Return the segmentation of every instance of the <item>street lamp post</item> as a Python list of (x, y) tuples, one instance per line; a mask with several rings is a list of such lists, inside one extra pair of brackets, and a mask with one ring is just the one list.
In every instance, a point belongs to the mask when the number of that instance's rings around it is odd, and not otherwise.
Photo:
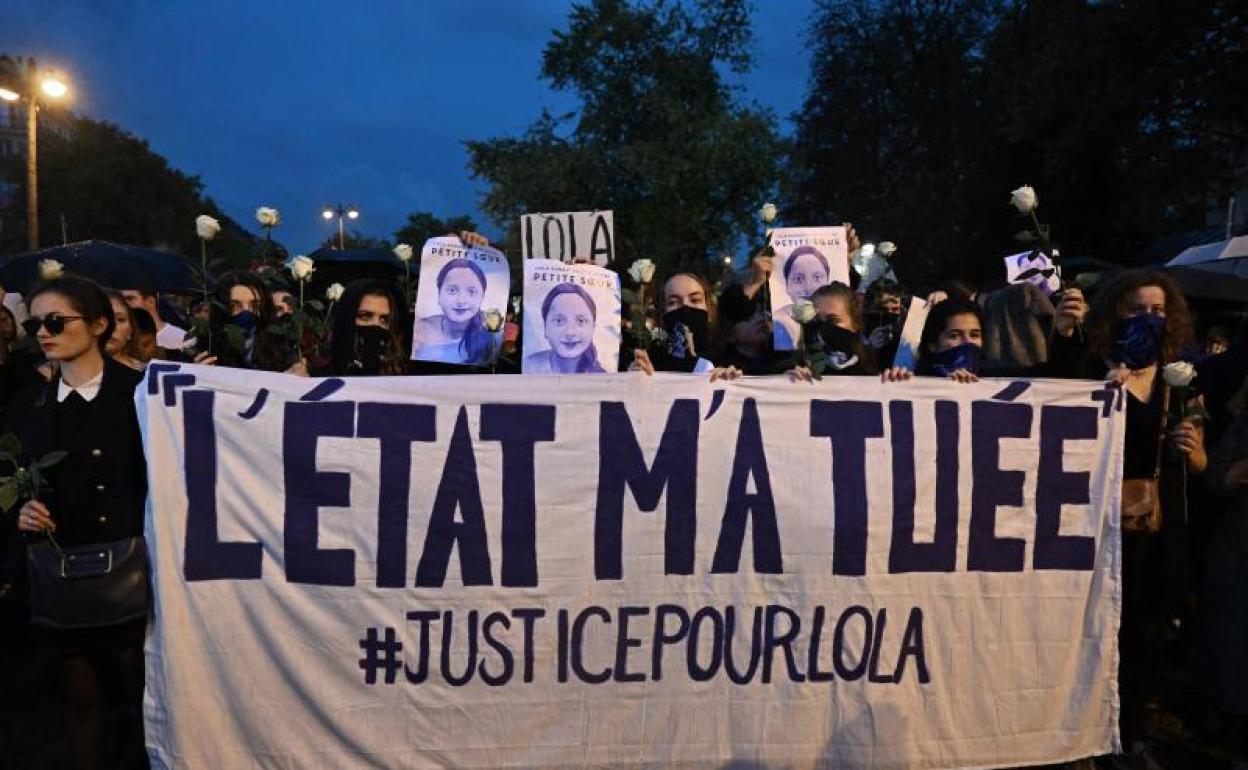
[(37, 154), (37, 118), (40, 107), (37, 90), (41, 90), (48, 97), (55, 99), (63, 98), (68, 93), (68, 87), (64, 81), (51, 72), (40, 73), (35, 60), (29, 57), (26, 61), (26, 76), (21, 86), (24, 93), (0, 86), (0, 100), (12, 102), (24, 98), (26, 102), (27, 124), (27, 155), (26, 162), (27, 184), (27, 214), (28, 248), (32, 251), (39, 249), (38, 200)]
[(344, 219), (349, 219), (354, 220), (359, 218), (359, 210), (352, 204), (341, 204), (327, 205), (322, 212), (322, 217), (327, 221), (331, 220), (337, 217), (338, 221), (338, 250), (345, 250), (345, 244)]

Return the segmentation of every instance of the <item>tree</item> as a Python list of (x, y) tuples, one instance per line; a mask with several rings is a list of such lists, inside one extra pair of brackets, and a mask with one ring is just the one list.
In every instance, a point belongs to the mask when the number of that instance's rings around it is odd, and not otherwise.
[[(344, 248), (384, 248), (387, 252), (393, 247), (392, 243), (383, 238), (367, 236), (357, 230), (349, 230), (343, 233), (342, 243)], [(324, 240), (318, 248), (338, 248), (338, 233), (334, 233)]]
[(959, 253), (966, 243), (977, 239), (976, 221), (960, 217), (978, 188), (976, 157), (985, 140), (986, 131), (978, 95), (984, 72), (978, 46), (992, 25), (991, 5), (985, 1), (916, 3), (911, 0), (842, 0), (821, 3), (814, 18), (811, 87), (797, 120), (797, 131), (784, 195), (786, 220), (815, 224), (852, 221), (863, 238), (882, 238), (900, 243), (898, 274), (911, 282), (932, 276), (937, 262)]
[(582, 104), (577, 112), (557, 117), (545, 111), (520, 138), (504, 137), (467, 143), (473, 175), (490, 183), (482, 208), (512, 235), (518, 217), (529, 212), (614, 209), (618, 255), (624, 263), (645, 256), (671, 267), (706, 266), (708, 257), (730, 245), (740, 233), (755, 231), (754, 212), (774, 185), (780, 148), (772, 115), (754, 105), (743, 105), (720, 71), (746, 72), (750, 66), (748, 10), (744, 0), (690, 2), (594, 0), (572, 8), (567, 31), (557, 31), (543, 53), (542, 75), (557, 89), (575, 91)]
[(940, 276), (957, 275), (973, 279), (1002, 278), (1000, 256), (1021, 248), (1011, 237), (1024, 225), (1007, 206), (1010, 190), (1027, 183), (1039, 190), (1042, 214), (1063, 252), (1128, 262), (1154, 237), (1174, 230), (1201, 227), (1211, 200), (1225, 200), (1248, 163), (1248, 14), (1240, 4), (995, 0), (825, 0), (814, 14), (811, 88), (800, 115), (785, 192), (786, 214), (804, 222), (853, 220), (862, 234), (898, 242), (902, 278), (916, 286)]
[(429, 238), (467, 231), (476, 232), (477, 226), (470, 215), (456, 215), (443, 220), (431, 213), (422, 211), (409, 214), (405, 225), (394, 233), (395, 242), (408, 244), (418, 251)]
[[(212, 246), (214, 258), (224, 258), (233, 265), (246, 266), (256, 247), (256, 238), (223, 213), (205, 194), (201, 179), (170, 167), (166, 159), (151, 150), (147, 143), (113, 124), (70, 115), (58, 117), (56, 122), (66, 130), (51, 130), (45, 120), (39, 136), (39, 199), (40, 243), (48, 245), (61, 243), (62, 216), (70, 241), (100, 239), (160, 248), (197, 257), (199, 249), (194, 222), (197, 215), (207, 214), (220, 220), (222, 232)], [(0, 179), (12, 180), (17, 191), (1, 215), (8, 222), (24, 222), (25, 188), (24, 157), (9, 157), (0, 162)], [(16, 227), (5, 226), (0, 251), (16, 254), (26, 247)]]

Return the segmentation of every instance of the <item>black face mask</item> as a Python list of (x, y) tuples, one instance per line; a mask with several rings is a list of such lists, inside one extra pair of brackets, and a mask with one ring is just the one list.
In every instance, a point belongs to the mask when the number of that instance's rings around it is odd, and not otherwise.
[(822, 354), (831, 370), (837, 371), (849, 368), (859, 362), (858, 352), (860, 344), (857, 334), (828, 321), (815, 321), (806, 326), (807, 339), (813, 339), (817, 336), (823, 346)]
[(353, 373), (368, 375), (374, 375), (378, 373), (383, 365), (389, 358), (391, 339), (390, 330), (380, 326), (356, 326), (354, 330), (354, 357), (347, 369)]
[(228, 324), (239, 327), (246, 333), (252, 332), (257, 326), (259, 322), (257, 315), (248, 310), (244, 310), (228, 318)]
[[(709, 355), (709, 315), (707, 310), (685, 306), (666, 312), (662, 317), (662, 324), (668, 335), (669, 354), (674, 358), (681, 359)], [(686, 330), (692, 337), (694, 350), (689, 350), (686, 338)]]
[(845, 353), (854, 353), (857, 347), (858, 337), (856, 333), (829, 322), (824, 321), (816, 323), (817, 332), (825, 347), (828, 352), (837, 351)]

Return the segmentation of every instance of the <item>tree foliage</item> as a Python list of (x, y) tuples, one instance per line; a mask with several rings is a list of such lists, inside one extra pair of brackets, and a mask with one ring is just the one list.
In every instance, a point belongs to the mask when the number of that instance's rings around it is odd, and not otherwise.
[[(357, 230), (345, 230), (343, 240), (343, 247), (348, 250), (379, 249), (388, 250), (392, 248), (392, 244), (385, 238), (366, 235)], [(339, 238), (336, 230), (322, 242), (317, 248), (337, 249), (339, 245)]]
[[(205, 193), (201, 179), (173, 168), (144, 141), (110, 123), (64, 114), (56, 118), (68, 131), (40, 130), (38, 156), (40, 244), (47, 246), (61, 244), (63, 215), (69, 241), (96, 239), (160, 248), (197, 257), (200, 251), (195, 226), (195, 217), (204, 213), (219, 219), (223, 229), (212, 247), (215, 256), (237, 265), (246, 265), (257, 249), (256, 238), (224, 214)], [(16, 191), (0, 216), (17, 226), (3, 228), (2, 254), (25, 251), (25, 157), (8, 157), (0, 165), (0, 177), (13, 183)]]
[(542, 54), (542, 76), (557, 89), (575, 92), (581, 102), (578, 111), (559, 117), (544, 111), (522, 136), (467, 142), (472, 173), (490, 184), (482, 207), (496, 222), (512, 231), (519, 216), (533, 212), (613, 209), (615, 213), (617, 253), (625, 262), (644, 256), (669, 266), (698, 266), (752, 227), (754, 211), (774, 185), (780, 146), (770, 113), (742, 102), (724, 77), (724, 71), (743, 72), (750, 67), (748, 9), (745, 0), (691, 2), (594, 0), (573, 8), (566, 31), (556, 31)]
[(1042, 215), (1064, 252), (1129, 261), (1153, 236), (1202, 225), (1209, 204), (1229, 194), (1248, 165), (1248, 17), (1244, 5), (1225, 2), (1196, 3), (962, 0), (824, 0), (814, 16), (811, 87), (800, 114), (785, 195), (787, 215), (805, 222), (852, 220), (865, 236), (892, 239), (902, 246), (900, 269), (911, 283), (958, 271), (970, 278), (999, 277), (1001, 256), (1014, 247), (1010, 236), (1023, 226), (1007, 206), (1010, 189), (1029, 183), (1039, 191)]
[(465, 231), (476, 232), (477, 225), (470, 215), (455, 215), (443, 220), (430, 212), (422, 211), (409, 214), (406, 224), (394, 233), (395, 242), (409, 244), (418, 252), (426, 241), (431, 238)]

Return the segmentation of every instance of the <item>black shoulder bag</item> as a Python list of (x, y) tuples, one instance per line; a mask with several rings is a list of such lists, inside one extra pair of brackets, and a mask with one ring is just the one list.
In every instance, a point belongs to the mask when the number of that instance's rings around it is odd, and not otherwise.
[(121, 540), (62, 549), (49, 534), (47, 539), (27, 545), (30, 615), (32, 623), (47, 627), (66, 629), (87, 628), (114, 625), (145, 616), (147, 612), (149, 592), (145, 547), (143, 537), (126, 538)]

